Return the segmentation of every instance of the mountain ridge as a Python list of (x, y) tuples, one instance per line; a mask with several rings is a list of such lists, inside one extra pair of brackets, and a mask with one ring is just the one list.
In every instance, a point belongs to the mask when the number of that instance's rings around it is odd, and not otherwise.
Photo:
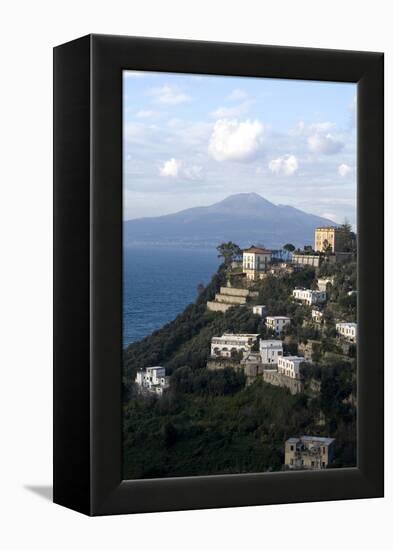
[(129, 246), (141, 244), (146, 246), (151, 245), (176, 245), (196, 247), (214, 247), (222, 242), (232, 240), (242, 246), (248, 246), (252, 241), (264, 242), (265, 246), (278, 248), (287, 242), (291, 242), (296, 246), (313, 244), (315, 228), (321, 225), (338, 225), (331, 220), (307, 213), (289, 205), (276, 205), (256, 193), (239, 193), (207, 206), (199, 206), (186, 209), (177, 212), (156, 217), (147, 217), (124, 221), (124, 245)]

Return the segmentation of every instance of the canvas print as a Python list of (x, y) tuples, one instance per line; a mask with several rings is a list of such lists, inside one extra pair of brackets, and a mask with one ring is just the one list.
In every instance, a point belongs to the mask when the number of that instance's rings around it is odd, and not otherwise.
[(123, 479), (141, 479), (341, 468), (357, 466), (357, 333), (356, 84), (242, 77), (123, 71)]

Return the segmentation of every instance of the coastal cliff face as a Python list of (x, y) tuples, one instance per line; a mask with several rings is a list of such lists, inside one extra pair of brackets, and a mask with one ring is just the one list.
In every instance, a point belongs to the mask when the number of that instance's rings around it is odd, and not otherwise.
[[(227, 197), (222, 201), (209, 206), (192, 208), (176, 213), (164, 216), (129, 220), (124, 223), (124, 245), (143, 244), (147, 246), (158, 245), (177, 245), (181, 244), (194, 247), (215, 247), (217, 242), (235, 241), (242, 247), (252, 242), (273, 248), (277, 248), (287, 241), (287, 236), (291, 234), (291, 242), (296, 246), (311, 245), (315, 228), (322, 225), (336, 225), (330, 220), (316, 216), (286, 205), (276, 205), (255, 193), (241, 193)], [(259, 242), (263, 235), (263, 243)]]

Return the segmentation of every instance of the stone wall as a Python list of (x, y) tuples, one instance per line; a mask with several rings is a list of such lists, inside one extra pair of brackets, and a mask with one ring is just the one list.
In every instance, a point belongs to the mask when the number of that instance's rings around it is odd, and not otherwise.
[(219, 303), (214, 301), (208, 301), (207, 304), (207, 309), (211, 311), (220, 312), (224, 313), (230, 308), (235, 306), (232, 304)]
[(215, 301), (221, 303), (228, 303), (234, 305), (242, 305), (246, 303), (247, 298), (242, 296), (232, 296), (225, 294), (216, 294), (215, 297)]
[(265, 369), (263, 372), (263, 379), (265, 382), (276, 386), (288, 388), (293, 395), (299, 393), (303, 392), (304, 388), (304, 384), (302, 380), (293, 379), (284, 375), (283, 375), (276, 370), (270, 369)]
[(210, 359), (208, 360), (206, 365), (208, 370), (220, 370), (226, 368), (232, 368), (236, 370), (239, 370), (243, 368), (240, 364), (234, 361), (232, 361), (228, 359), (221, 358), (219, 359)]
[(228, 295), (233, 296), (252, 297), (256, 297), (258, 294), (258, 292), (247, 290), (249, 289), (243, 289), (224, 287), (220, 287), (220, 294)]
[(241, 289), (225, 287), (220, 287), (220, 293), (215, 294), (215, 300), (207, 302), (207, 307), (209, 311), (226, 312), (229, 308), (229, 307), (245, 305), (250, 297), (255, 297), (259, 293), (250, 291), (246, 289)]

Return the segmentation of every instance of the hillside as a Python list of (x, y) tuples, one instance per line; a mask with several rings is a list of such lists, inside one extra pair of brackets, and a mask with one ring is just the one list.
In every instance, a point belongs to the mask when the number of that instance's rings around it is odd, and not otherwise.
[[(124, 352), (124, 424), (124, 477), (131, 479), (248, 472), (280, 471), (283, 463), (283, 444), (286, 438), (298, 434), (313, 434), (337, 438), (335, 467), (352, 466), (356, 463), (356, 409), (347, 401), (354, 389), (356, 362), (348, 360), (337, 354), (334, 337), (328, 334), (322, 338), (322, 350), (328, 352), (324, 361), (319, 366), (308, 365), (306, 375), (321, 381), (320, 395), (291, 395), (287, 389), (270, 386), (261, 378), (246, 388), (244, 374), (229, 367), (215, 372), (205, 368), (210, 351), (211, 337), (225, 332), (257, 333), (263, 338), (268, 337), (265, 323), (247, 307), (233, 307), (223, 315), (206, 310), (206, 301), (211, 299), (225, 280), (225, 267), (221, 266), (209, 285), (201, 293), (195, 303), (190, 305), (174, 320), (141, 341), (131, 344)], [(279, 278), (271, 276), (258, 283), (258, 302), (266, 304), (270, 314), (288, 314), (293, 320), (288, 344), (284, 344), (284, 351), (291, 354), (293, 343), (317, 337), (314, 329), (303, 325), (303, 319), (310, 313), (307, 307), (297, 304), (291, 298), (292, 289), (298, 286), (311, 286), (316, 273), (311, 267)], [(133, 384), (137, 369), (162, 364), (171, 378), (171, 386), (161, 399), (139, 396)], [(340, 316), (351, 309), (346, 301), (346, 285), (355, 272), (353, 266), (332, 266), (338, 282), (332, 290)], [(330, 322), (330, 330), (334, 335), (334, 323)]]
[(124, 242), (125, 246), (140, 244), (147, 245), (186, 245), (196, 247), (214, 247), (217, 242), (235, 241), (243, 248), (251, 243), (262, 244), (268, 247), (277, 248), (289, 241), (296, 246), (311, 244), (310, 236), (314, 235), (315, 228), (321, 225), (336, 225), (330, 220), (310, 214), (289, 206), (274, 204), (255, 193), (242, 193), (232, 195), (221, 201), (210, 206), (191, 208), (176, 213), (158, 217), (143, 218), (126, 221), (124, 225)]

